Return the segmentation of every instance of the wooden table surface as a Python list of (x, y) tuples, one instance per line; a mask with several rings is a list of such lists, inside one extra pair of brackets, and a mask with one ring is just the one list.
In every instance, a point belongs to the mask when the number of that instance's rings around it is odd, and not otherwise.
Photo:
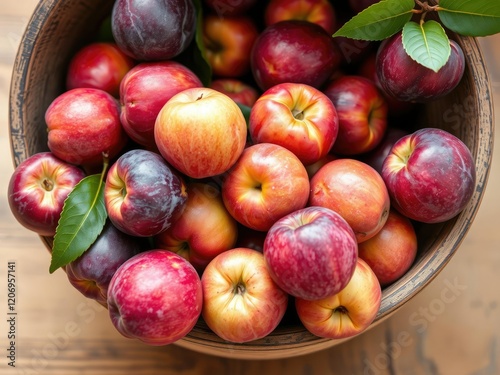
[[(49, 257), (39, 238), (19, 225), (12, 216), (6, 198), (8, 180), (13, 170), (8, 133), (8, 98), (12, 65), (20, 38), (37, 0), (20, 0), (9, 2), (2, 0), (0, 11), (0, 289), (0, 374), (94, 375), (155, 374), (266, 374), (271, 373), (304, 374), (371, 374), (406, 374), (475, 375), (500, 374), (500, 293), (497, 286), (500, 280), (499, 221), (500, 208), (496, 192), (500, 190), (499, 153), (494, 154), (493, 166), (482, 205), (470, 230), (460, 249), (447, 266), (424, 290), (389, 318), (374, 328), (343, 344), (320, 352), (288, 359), (251, 361), (218, 358), (187, 350), (175, 345), (155, 348), (124, 338), (113, 328), (105, 310), (84, 297), (71, 287), (62, 271), (50, 275), (48, 271)], [(16, 368), (10, 368), (6, 357), (9, 349), (6, 294), (8, 261), (15, 261), (17, 279)], [(489, 66), (497, 111), (500, 114), (500, 35), (480, 40)], [(500, 115), (495, 124), (500, 125)]]

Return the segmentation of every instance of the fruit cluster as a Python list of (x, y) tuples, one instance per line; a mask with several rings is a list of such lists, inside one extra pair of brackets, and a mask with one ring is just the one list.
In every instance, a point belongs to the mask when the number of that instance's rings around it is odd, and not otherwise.
[[(379, 44), (331, 36), (348, 16), (375, 1), (347, 1), (334, 5), (326, 0), (270, 0), (262, 10), (255, 0), (207, 0), (198, 5), (190, 0), (116, 0), (110, 18), (112, 41), (94, 40), (75, 53), (68, 66), (66, 91), (52, 101), (46, 112), (48, 151), (33, 155), (18, 166), (11, 177), (8, 194), (11, 210), (22, 225), (43, 236), (56, 239), (73, 232), (61, 233), (68, 201), (87, 176), (99, 175), (101, 183), (87, 208), (76, 196), (71, 202), (85, 214), (101, 201), (105, 211), (101, 228), (87, 221), (77, 231), (98, 232), (87, 248), (58, 255), (71, 285), (108, 309), (112, 322), (120, 333), (152, 345), (168, 345), (186, 336), (201, 317), (220, 338), (238, 344), (265, 337), (278, 327), (286, 312), (293, 311), (311, 334), (332, 339), (352, 336), (365, 330), (375, 319), (381, 303), (382, 289), (400, 278), (412, 266), (418, 250), (415, 223), (441, 223), (458, 215), (469, 202), (475, 187), (475, 163), (467, 146), (453, 134), (434, 127), (414, 128), (413, 121), (421, 103), (449, 94), (460, 82), (465, 66), (464, 55), (454, 41), (449, 62), (437, 73), (415, 63), (404, 51), (399, 33)], [(190, 67), (185, 61), (186, 51), (198, 48), (205, 60)], [(205, 65), (210, 68), (209, 80), (194, 68)]]

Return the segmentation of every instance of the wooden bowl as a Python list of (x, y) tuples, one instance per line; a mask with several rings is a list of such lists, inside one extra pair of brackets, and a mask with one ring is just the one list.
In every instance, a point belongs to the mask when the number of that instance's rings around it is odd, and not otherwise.
[[(411, 269), (398, 281), (383, 290), (382, 304), (374, 325), (379, 323), (402, 306), (425, 287), (445, 266), (457, 250), (472, 224), (481, 202), (489, 174), (493, 148), (493, 107), (488, 76), (478, 42), (474, 38), (452, 35), (464, 51), (467, 65), (463, 80), (454, 92), (442, 99), (425, 105), (418, 118), (418, 126), (443, 128), (461, 138), (470, 149), (474, 157), (477, 170), (477, 184), (473, 197), (463, 212), (450, 221), (437, 225), (421, 225), (417, 227), (419, 246), (417, 258)], [(63, 92), (66, 67), (71, 56), (93, 36), (104, 17), (110, 13), (114, 0), (46, 0), (40, 2), (28, 25), (15, 61), (10, 97), (10, 132), (13, 162), (16, 166), (22, 161), (35, 153), (47, 150), (47, 137), (44, 115), (46, 109), (53, 99)], [(289, 357), (313, 352), (337, 345), (345, 340), (330, 340), (312, 336), (297, 320), (291, 317), (266, 338), (245, 344), (232, 344), (224, 341), (211, 332), (201, 320), (187, 337), (179, 341), (177, 345), (197, 351), (225, 357), (245, 359), (269, 359)], [(50, 239), (42, 238), (46, 245), (50, 246)]]

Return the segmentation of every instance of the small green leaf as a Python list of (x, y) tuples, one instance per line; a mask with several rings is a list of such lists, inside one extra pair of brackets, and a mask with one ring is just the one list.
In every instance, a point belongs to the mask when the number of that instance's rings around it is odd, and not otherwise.
[(250, 116), (251, 108), (247, 106), (237, 102), (236, 103), (242, 112), (248, 127), (249, 121)]
[(401, 30), (405, 24), (411, 19), (415, 5), (414, 0), (382, 0), (365, 9), (353, 17), (348, 21), (338, 30), (333, 35), (333, 37), (340, 36), (347, 37), (353, 39), (359, 39), (373, 41), (379, 41), (387, 38)]
[(447, 62), (451, 52), (450, 42), (443, 27), (436, 21), (430, 20), (420, 24), (411, 21), (406, 24), (403, 29), (402, 36), (403, 45), (408, 55), (414, 60), (424, 66), (436, 72)]
[(439, 1), (438, 14), (440, 21), (449, 29), (461, 35), (478, 37), (492, 35), (500, 32), (500, 1), (496, 0), (443, 0)]
[(105, 224), (107, 218), (107, 214), (104, 201), (104, 187), (103, 176), (99, 174), (88, 176), (81, 180), (74, 188), (65, 201), (54, 239), (52, 251), (52, 257), (49, 272), (52, 273), (59, 268), (64, 266), (76, 259), (86, 251), (94, 242), (101, 232)]

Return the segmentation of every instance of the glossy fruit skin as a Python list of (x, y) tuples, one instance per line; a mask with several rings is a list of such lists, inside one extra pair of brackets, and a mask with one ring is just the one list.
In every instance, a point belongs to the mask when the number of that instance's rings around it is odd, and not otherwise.
[(312, 206), (297, 210), (278, 220), (269, 230), (265, 239), (263, 253), (272, 278), (283, 290), (295, 297), (307, 300), (317, 300), (334, 295), (340, 291), (346, 286), (353, 274), (358, 256), (357, 243), (355, 235), (348, 223), (338, 213), (323, 207)]
[(437, 99), (451, 92), (460, 82), (465, 70), (465, 58), (461, 47), (454, 41), (450, 39), (451, 53), (448, 62), (437, 72), (423, 66), (415, 61), (408, 55), (404, 49), (402, 41), (402, 33), (400, 32), (389, 38), (383, 41), (378, 50), (376, 60), (376, 68), (379, 82), (383, 90), (389, 95), (399, 100), (414, 102), (425, 102)]
[(279, 22), (269, 26), (261, 32), (253, 47), (251, 55), (251, 67), (254, 79), (262, 90), (266, 90), (274, 85), (285, 82), (302, 83), (318, 88), (325, 83), (339, 66), (341, 59), (340, 52), (332, 38), (322, 27), (307, 21), (291, 20)]
[(42, 236), (50, 237), (55, 235), (65, 200), (74, 187), (86, 176), (83, 170), (58, 158), (52, 152), (41, 152), (32, 155), (19, 164), (10, 177), (7, 194), (10, 210), (18, 222), (26, 228)]
[(186, 49), (193, 39), (196, 25), (196, 12), (192, 0), (116, 0), (114, 4), (111, 16), (112, 34), (117, 44), (123, 52), (138, 61), (151, 61), (168, 60), (177, 56)]
[(219, 78), (211, 81), (211, 88), (216, 90), (225, 94), (238, 103), (244, 105), (251, 108), (259, 97), (259, 91), (254, 87), (238, 79), (226, 78)]
[(136, 255), (125, 262), (116, 272), (110, 282), (108, 292), (108, 308), (110, 317), (113, 324), (120, 333), (126, 337), (137, 339), (148, 345), (156, 346), (167, 345), (175, 342), (186, 336), (193, 328), (201, 314), (203, 298), (202, 293), (201, 281), (196, 271), (190, 263), (179, 255), (166, 250), (153, 249)]
[(121, 155), (115, 163), (109, 168), (104, 188), (104, 199), (109, 218), (116, 227), (126, 233), (134, 236), (143, 237), (153, 236), (169, 228), (182, 212), (185, 207), (187, 196), (183, 179), (165, 161), (161, 156), (154, 152), (138, 149), (133, 149)]
[(396, 142), (383, 164), (382, 175), (390, 195), (392, 206), (404, 215), (413, 220), (428, 223), (437, 223), (446, 221), (454, 217), (462, 211), (468, 203), (474, 193), (475, 188), (476, 174), (474, 159), (469, 149), (459, 138), (448, 132), (437, 128), (422, 128)]

